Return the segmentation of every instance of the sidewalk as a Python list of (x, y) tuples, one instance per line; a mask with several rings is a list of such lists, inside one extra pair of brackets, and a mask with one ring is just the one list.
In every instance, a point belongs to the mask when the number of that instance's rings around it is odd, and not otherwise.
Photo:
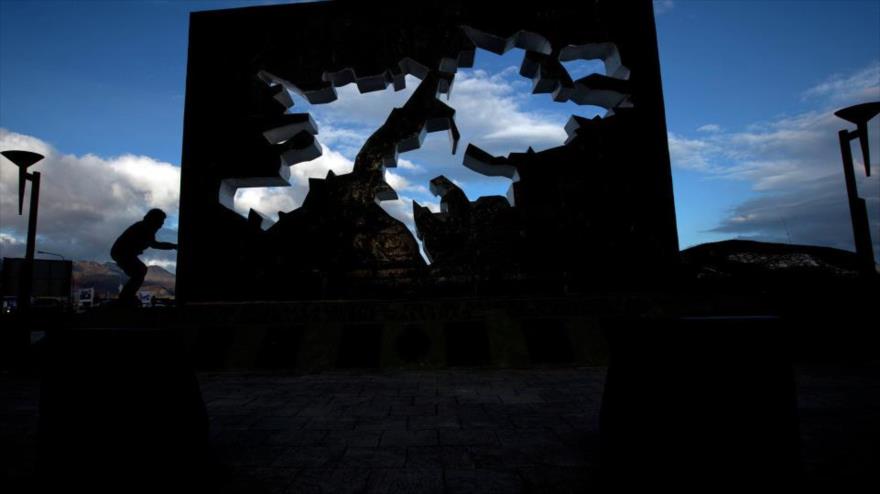
[[(473, 492), (586, 492), (594, 483), (598, 457), (598, 415), (606, 369), (598, 368), (537, 368), (522, 370), (461, 369), (422, 371), (391, 371), (379, 373), (334, 372), (306, 375), (249, 372), (199, 373), (201, 391), (211, 418), (211, 445), (221, 465), (222, 492), (301, 493), (389, 492), (448, 493)], [(797, 368), (800, 425), (806, 481), (811, 485), (873, 479), (880, 462), (880, 422), (880, 364), (858, 366), (816, 365)], [(4, 492), (16, 492), (33, 485), (39, 393), (38, 379), (1, 375), (0, 380), (0, 459), (4, 466)]]
[(239, 490), (275, 492), (502, 492), (583, 492), (589, 484), (598, 455), (598, 413), (605, 372), (600, 368), (513, 371), (456, 370), (370, 374), (328, 373), (295, 377), (266, 374), (201, 374), (202, 390), (211, 420), (212, 440), (220, 460), (231, 467), (231, 493)]

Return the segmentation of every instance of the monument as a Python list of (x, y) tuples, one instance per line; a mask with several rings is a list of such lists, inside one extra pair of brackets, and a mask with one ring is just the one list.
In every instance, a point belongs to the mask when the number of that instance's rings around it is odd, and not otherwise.
[[(504, 9), (491, 4), (459, 1), (403, 2), (358, 2), (336, 1), (200, 12), (191, 15), (182, 165), (177, 292), (180, 303), (237, 301), (432, 297), (436, 295), (565, 293), (600, 291), (618, 283), (629, 287), (660, 281), (679, 258), (657, 45), (651, 2), (548, 2)], [(529, 148), (504, 156), (492, 156), (474, 145), (460, 146), (455, 110), (437, 97), (452, 90), (458, 69), (472, 66), (477, 48), (499, 54), (515, 48), (525, 50), (519, 74), (533, 81), (533, 93), (550, 93), (555, 101), (605, 107), (606, 115), (589, 120), (574, 114), (565, 128), (569, 138), (564, 145), (536, 153)], [(309, 113), (295, 113), (290, 91), (314, 104), (332, 103), (339, 87), (355, 83), (360, 92), (405, 88), (407, 74), (421, 80), (405, 106), (391, 110), (384, 124), (363, 143), (351, 173), (310, 180), (308, 195), (299, 209), (282, 213), (274, 225), (256, 210), (246, 220), (230, 209), (238, 188), (288, 185), (289, 167), (320, 157), (320, 132)], [(444, 210), (435, 214), (414, 203), (417, 232), (432, 263), (424, 262), (413, 233), (379, 207), (379, 202), (398, 197), (384, 178), (384, 169), (395, 166), (400, 153), (419, 147), (426, 132), (448, 131), (453, 154), (462, 146), (461, 164), (484, 175), (508, 177), (514, 181), (508, 196), (481, 197), (472, 203), (442, 175), (431, 181), (431, 190), (441, 198)], [(561, 63), (573, 60), (603, 60), (606, 72), (574, 80)]]

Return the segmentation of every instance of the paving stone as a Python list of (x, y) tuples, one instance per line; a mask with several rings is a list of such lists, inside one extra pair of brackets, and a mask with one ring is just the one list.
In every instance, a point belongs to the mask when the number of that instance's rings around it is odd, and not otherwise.
[(290, 494), (344, 494), (365, 492), (370, 474), (370, 469), (336, 468), (303, 468), (287, 487), (286, 492)]
[(458, 446), (419, 446), (415, 447), (408, 447), (407, 452), (406, 467), (452, 468), (459, 469), (473, 468), (475, 465), (473, 457), (467, 448)]
[(406, 460), (406, 449), (401, 447), (389, 447), (385, 448), (348, 448), (339, 463), (339, 467), (350, 468), (395, 468), (404, 467)]
[(304, 467), (319, 468), (327, 466), (331, 466), (338, 462), (345, 452), (345, 448), (336, 446), (335, 447), (321, 446), (300, 446), (288, 448), (270, 465), (277, 467)]
[(438, 444), (437, 430), (392, 430), (383, 432), (380, 443), (380, 447), (433, 446)]
[(302, 429), (298, 430), (291, 430), (269, 431), (270, 433), (266, 440), (267, 444), (276, 445), (281, 445), (290, 447), (297, 446), (321, 446), (325, 445), (325, 438), (329, 432), (322, 430), (309, 430)]
[(408, 422), (409, 429), (414, 430), (445, 428), (461, 428), (461, 422), (457, 416), (451, 416), (447, 415), (443, 416), (438, 415), (436, 416), (417, 416), (409, 417)]
[[(482, 404), (460, 404), (456, 401), (440, 403), (436, 405), (438, 415), (452, 415), (475, 414), (486, 414), (486, 410)], [(452, 397), (448, 399), (454, 400), (456, 398)]]
[(560, 420), (558, 416), (551, 413), (544, 413), (542, 414), (531, 414), (527, 415), (511, 414), (509, 415), (509, 419), (515, 428), (520, 429), (528, 429), (548, 427)]
[(303, 417), (316, 417), (321, 418), (325, 417), (342, 415), (344, 409), (340, 406), (322, 405), (318, 406), (310, 406), (300, 410), (298, 416)]
[(281, 416), (276, 416), (264, 416), (253, 422), (249, 428), (256, 430), (293, 430), (302, 429), (311, 419), (301, 417)]
[(297, 470), (292, 468), (252, 467), (239, 467), (227, 477), (222, 480), (219, 494), (232, 493), (257, 492), (268, 494), (286, 494), (289, 486), (297, 474)]
[(501, 444), (505, 446), (536, 447), (545, 446), (549, 444), (561, 444), (560, 438), (552, 430), (541, 428), (542, 429), (533, 428), (531, 429), (522, 429), (496, 430), (495, 432)]
[(249, 466), (260, 467), (274, 464), (285, 452), (287, 448), (281, 446), (263, 445), (215, 445), (213, 449), (217, 458), (224, 464), (235, 466)]
[(413, 399), (413, 405), (417, 406), (430, 405), (453, 406), (457, 406), (458, 402), (454, 396), (447, 396), (443, 397), (439, 396), (429, 395), (427, 396), (415, 396)]
[(507, 393), (499, 395), (500, 401), (506, 404), (543, 404), (544, 400), (539, 393), (516, 393), (508, 394)]
[(373, 418), (385, 417), (389, 415), (391, 407), (390, 405), (386, 405), (382, 403), (368, 403), (370, 404), (350, 406), (346, 411), (346, 415), (359, 418), (375, 417)]
[(444, 480), (442, 468), (414, 468), (386, 469), (376, 469), (371, 473), (366, 492), (380, 494), (406, 494), (410, 493), (427, 494), (439, 494), (444, 492)]
[(324, 439), (324, 443), (330, 446), (336, 446), (340, 445), (355, 448), (373, 448), (378, 447), (382, 435), (382, 431), (348, 430), (334, 430), (328, 432)]
[(351, 406), (358, 405), (363, 405), (371, 403), (374, 399), (373, 395), (357, 393), (350, 394), (346, 393), (347, 394), (335, 394), (331, 396), (330, 403), (333, 405)]
[(354, 428), (357, 421), (356, 418), (348, 416), (335, 416), (333, 417), (316, 417), (310, 420), (304, 427), (305, 429), (314, 430), (350, 430)]
[(494, 404), (502, 402), (500, 396), (487, 392), (485, 393), (478, 393), (457, 395), (457, 400), (459, 404)]
[(589, 467), (562, 467), (543, 465), (538, 467), (534, 466), (522, 467), (517, 469), (520, 476), (524, 481), (529, 492), (541, 493), (541, 492), (565, 494), (581, 493), (590, 491), (591, 486), (595, 485), (595, 470)]
[(446, 493), (499, 494), (513, 494), (526, 492), (526, 485), (515, 471), (505, 471), (482, 469), (462, 470), (450, 469), (445, 471)]
[(497, 445), (499, 442), (494, 430), (488, 429), (438, 429), (437, 431), (439, 444), (450, 446), (476, 446)]
[(408, 422), (406, 417), (397, 417), (395, 418), (389, 417), (387, 418), (362, 418), (357, 421), (354, 428), (356, 430), (376, 431), (397, 430), (406, 430), (408, 427)]
[(535, 462), (534, 457), (522, 449), (515, 447), (505, 447), (504, 446), (472, 446), (467, 448), (468, 453), (473, 460), (475, 467), (479, 468), (498, 469), (511, 469), (509, 468), (532, 466)]
[(436, 415), (437, 409), (435, 405), (421, 405), (417, 406), (413, 405), (391, 405), (390, 416), (431, 416)]
[(377, 395), (375, 400), (379, 401), (383, 404), (392, 406), (392, 410), (396, 408), (407, 407), (412, 406), (415, 398), (411, 396), (403, 397), (398, 396), (394, 397), (381, 397)]

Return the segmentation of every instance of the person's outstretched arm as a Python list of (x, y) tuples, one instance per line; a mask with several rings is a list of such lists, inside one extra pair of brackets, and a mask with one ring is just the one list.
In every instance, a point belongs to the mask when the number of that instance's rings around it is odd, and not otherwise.
[(151, 244), (150, 247), (157, 249), (164, 250), (171, 250), (177, 248), (177, 244), (168, 242), (159, 242), (154, 240)]

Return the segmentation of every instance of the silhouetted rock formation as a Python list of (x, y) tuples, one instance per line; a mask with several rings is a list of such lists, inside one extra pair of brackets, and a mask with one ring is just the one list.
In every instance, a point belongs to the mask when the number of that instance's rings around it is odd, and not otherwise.
[[(437, 100), (437, 94), (451, 83), (451, 75), (429, 70), (417, 89), (403, 107), (394, 109), (381, 127), (369, 137), (357, 155), (352, 173), (336, 176), (331, 170), (325, 179), (311, 179), (309, 192), (301, 208), (287, 214), (280, 213), (279, 222), (265, 235), (264, 244), (271, 256), (270, 266), (262, 280), (267, 283), (266, 297), (291, 295), (290, 280), (300, 280), (299, 287), (293, 293), (304, 295), (319, 293), (325, 296), (356, 295), (360, 293), (375, 293), (371, 288), (399, 293), (423, 275), (424, 263), (415, 240), (403, 223), (391, 217), (378, 205), (379, 201), (397, 199), (396, 191), (385, 181), (385, 168), (396, 166), (398, 153), (419, 147), (426, 133), (441, 130), (449, 130), (454, 150), (458, 140), (458, 131), (453, 120), (454, 110)], [(320, 284), (301, 282), (312, 273), (318, 274)]]
[(515, 276), (519, 273), (521, 227), (519, 223), (518, 211), (511, 207), (507, 199), (501, 196), (484, 196), (471, 203), (459, 187), (442, 175), (431, 180), (430, 191), (441, 198), (439, 213), (432, 213), (429, 209), (413, 202), (413, 212), (419, 238), (423, 240), (426, 253), (432, 262), (431, 271), (438, 278), (469, 278), (504, 274)]

